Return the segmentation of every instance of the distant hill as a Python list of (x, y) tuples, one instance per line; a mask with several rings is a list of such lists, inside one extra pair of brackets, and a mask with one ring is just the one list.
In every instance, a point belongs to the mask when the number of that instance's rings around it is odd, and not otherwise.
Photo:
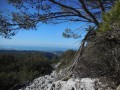
[(49, 59), (50, 60), (54, 58), (52, 57), (57, 57), (58, 54), (59, 56), (62, 52), (57, 51), (55, 52), (47, 52), (41, 51), (27, 50), (0, 50), (0, 54), (4, 54), (13, 55), (17, 56), (15, 55), (21, 56), (27, 54), (39, 54)]
[(65, 52), (63, 51), (56, 51), (52, 52), (52, 53), (59, 56), (63, 54)]

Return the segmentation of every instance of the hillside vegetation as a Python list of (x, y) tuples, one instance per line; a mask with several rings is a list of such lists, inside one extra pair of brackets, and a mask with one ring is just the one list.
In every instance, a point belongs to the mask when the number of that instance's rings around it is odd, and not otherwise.
[(74, 50), (68, 50), (63, 53), (61, 52), (60, 54), (56, 55), (51, 53), (38, 51), (25, 51), (7, 50), (1, 50), (0, 53), (0, 67), (1, 65), (0, 72), (0, 82), (1, 80), (0, 87), (1, 85), (0, 90), (7, 90), (12, 89), (10, 90), (15, 90), (17, 89), (25, 86), (34, 80), (34, 79), (39, 77), (42, 76), (50, 74), (54, 69), (53, 65), (54, 66), (58, 63), (60, 63), (59, 67), (56, 69), (59, 70), (67, 67), (73, 63), (73, 60), (75, 52)]
[(60, 59), (59, 63), (60, 63), (58, 67), (57, 66), (57, 71), (62, 70), (60, 69), (66, 68), (73, 64), (74, 62), (75, 51), (76, 52), (75, 50), (69, 50), (65, 51), (60, 57)]
[(53, 63), (59, 60), (58, 56), (55, 55), (50, 53), (45, 52), (29, 51), (1, 51), (0, 54), (0, 90), (9, 90), (11, 88), (12, 90), (16, 90), (16, 89), (24, 86), (28, 84), (29, 82), (38, 77), (41, 76), (48, 74), (50, 74), (52, 72), (53, 68), (51, 65)]

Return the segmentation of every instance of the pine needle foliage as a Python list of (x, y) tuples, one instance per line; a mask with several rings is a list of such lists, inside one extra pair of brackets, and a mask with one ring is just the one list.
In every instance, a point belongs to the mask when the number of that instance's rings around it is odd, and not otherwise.
[(103, 16), (103, 21), (100, 25), (99, 30), (98, 28), (98, 32), (104, 32), (110, 30), (111, 30), (116, 26), (114, 25), (120, 26), (120, 1), (117, 1), (115, 5), (116, 6), (112, 6), (114, 7), (107, 13), (104, 13)]

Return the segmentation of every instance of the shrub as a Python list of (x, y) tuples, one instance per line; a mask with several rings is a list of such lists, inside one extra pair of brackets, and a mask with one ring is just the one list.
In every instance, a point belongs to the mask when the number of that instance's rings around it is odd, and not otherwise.
[(0, 67), (1, 65), (0, 70), (0, 90), (8, 90), (12, 88), (12, 90), (17, 90), (17, 89), (22, 87), (23, 86), (28, 82), (29, 82), (38, 77), (44, 75), (49, 74), (51, 73), (53, 69), (50, 62), (47, 58), (42, 55), (36, 54), (37, 53), (33, 54), (27, 54), (27, 53), (24, 55), (18, 55), (20, 54), (13, 55), (9, 54), (5, 53), (7, 54), (0, 54)]
[(103, 32), (108, 30), (112, 30), (114, 27), (115, 29), (116, 23), (119, 27), (120, 25), (120, 1), (117, 1), (115, 5), (108, 13), (104, 13), (103, 16), (103, 21), (100, 25), (100, 29), (99, 27), (98, 31)]

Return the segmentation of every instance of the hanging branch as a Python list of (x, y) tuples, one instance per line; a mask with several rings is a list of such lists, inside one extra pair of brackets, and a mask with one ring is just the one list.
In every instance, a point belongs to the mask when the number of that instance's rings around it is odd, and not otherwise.
[(83, 18), (91, 22), (93, 22), (91, 19), (83, 15), (76, 9), (72, 7), (64, 5), (64, 4), (59, 3), (54, 0), (48, 0), (51, 2), (62, 7), (69, 9), (77, 13), (80, 18)]
[(99, 23), (95, 16), (89, 11), (83, 0), (79, 0), (79, 1), (81, 4), (85, 12), (92, 18), (94, 23), (95, 23), (96, 26), (99, 26)]

